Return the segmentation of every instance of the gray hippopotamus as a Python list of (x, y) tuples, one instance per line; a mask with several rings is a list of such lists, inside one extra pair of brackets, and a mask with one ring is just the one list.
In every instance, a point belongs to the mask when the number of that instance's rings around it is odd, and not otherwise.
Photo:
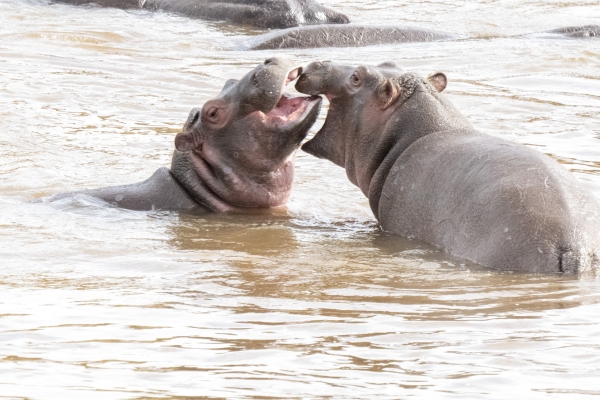
[(344, 168), (348, 177), (368, 198), (372, 211), (384, 230), (408, 237), (420, 239), (442, 248), (452, 254), (498, 270), (544, 273), (574, 273), (596, 266), (600, 255), (600, 208), (597, 199), (568, 171), (552, 158), (525, 146), (478, 132), (460, 112), (440, 93), (446, 86), (446, 76), (439, 72), (427, 80), (411, 73), (404, 73), (392, 62), (375, 67), (338, 65), (327, 62), (314, 62), (307, 66), (295, 85), (298, 91), (313, 95), (323, 94), (331, 101), (324, 127), (301, 149), (315, 156), (327, 159)]
[(373, 45), (390, 44), (410, 42), (419, 42), (449, 40), (460, 38), (459, 36), (451, 33), (412, 27), (392, 26), (344, 25), (332, 25), (310, 26), (275, 31), (252, 37), (243, 41), (238, 48), (245, 50), (255, 50), (301, 48), (344, 47), (359, 47)]
[(565, 37), (576, 38), (591, 38), (593, 37), (600, 38), (600, 25), (588, 25), (584, 26), (577, 26), (565, 27), (547, 31), (543, 33), (557, 34)]
[(267, 60), (240, 79), (227, 81), (221, 93), (215, 99), (207, 101), (201, 109), (192, 109), (182, 132), (175, 137), (176, 150), (173, 155), (171, 169), (161, 168), (145, 181), (129, 185), (108, 187), (52, 196), (47, 200), (52, 201), (72, 196), (79, 193), (99, 198), (119, 207), (137, 210), (181, 210), (202, 209), (218, 212), (243, 212), (255, 209), (275, 207), (285, 204), (290, 196), (294, 175), (295, 153), (319, 114), (321, 100), (319, 96), (292, 97), (283, 93), (285, 86), (299, 75), (301, 69), (288, 60), (273, 58)]
[(249, 25), (262, 28), (286, 28), (304, 25), (323, 24), (343, 24), (349, 22), (348, 16), (323, 6), (314, 0), (54, 0), (63, 3), (77, 5), (93, 3), (106, 7), (112, 7), (126, 9), (135, 9), (160, 10), (177, 13), (190, 17), (212, 20), (228, 21), (236, 24)]
[[(376, 26), (351, 24), (349, 25), (333, 25), (305, 26), (275, 31), (242, 40), (235, 48), (242, 50), (261, 50), (299, 48), (344, 47), (356, 47), (413, 42), (444, 41), (463, 39), (469, 39), (465, 36), (440, 31), (404, 26)], [(589, 25), (577, 27), (566, 27), (543, 32), (540, 34), (549, 34), (553, 39), (557, 35), (566, 38), (591, 38), (600, 37), (600, 26)], [(516, 36), (519, 37), (527, 37), (541, 33)]]

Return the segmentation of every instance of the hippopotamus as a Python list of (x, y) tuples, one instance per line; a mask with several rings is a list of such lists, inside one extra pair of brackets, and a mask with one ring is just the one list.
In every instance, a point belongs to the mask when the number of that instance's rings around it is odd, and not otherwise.
[(313, 62), (306, 67), (295, 85), (298, 91), (312, 95), (325, 95), (330, 103), (326, 120), (321, 130), (301, 147), (306, 153), (329, 160), (345, 169), (348, 179), (362, 191), (382, 229), (406, 237), (419, 239), (439, 247), (453, 255), (496, 270), (535, 273), (572, 273), (597, 267), (600, 254), (600, 208), (597, 199), (568, 171), (553, 159), (531, 148), (477, 131), (442, 93), (447, 84), (446, 74), (436, 73), (425, 79), (413, 73), (403, 73), (394, 63), (385, 63), (375, 67), (340, 65), (329, 62)]
[(303, 48), (338, 47), (359, 47), (373, 45), (389, 44), (411, 42), (421, 42), (457, 39), (460, 36), (450, 33), (413, 27), (391, 26), (341, 25), (331, 25), (329, 26), (309, 26), (275, 31), (252, 37), (242, 42), (239, 47), (245, 50), (253, 50)]
[(294, 175), (295, 153), (319, 114), (322, 99), (318, 96), (303, 96), (293, 97), (284, 93), (284, 87), (299, 75), (302, 69), (286, 59), (271, 58), (255, 68), (239, 80), (229, 79), (218, 96), (190, 112), (182, 132), (175, 137), (175, 149), (170, 170), (165, 167), (159, 169), (148, 179), (139, 183), (66, 193), (53, 196), (46, 200), (52, 201), (79, 194), (83, 194), (99, 198), (115, 206), (135, 210), (201, 210), (219, 212), (245, 212), (284, 205), (290, 196)]
[(349, 22), (349, 18), (345, 15), (323, 6), (314, 0), (54, 0), (58, 2), (76, 5), (94, 3), (104, 7), (112, 7), (124, 9), (143, 9), (155, 11), (160, 10), (177, 13), (190, 17), (211, 20), (228, 21), (236, 24), (249, 25), (261, 28), (289, 28), (303, 25), (324, 24), (343, 24)]
[[(242, 40), (237, 44), (236, 49), (243, 50), (262, 50), (300, 48), (343, 47), (359, 47), (375, 45), (392, 44), (414, 42), (443, 41), (462, 39), (469, 39), (465, 36), (447, 32), (406, 26), (376, 26), (352, 24), (348, 25), (334, 25), (304, 26), (274, 31)], [(567, 27), (541, 32), (543, 34), (559, 35), (566, 38), (587, 38), (600, 37), (600, 26), (589, 25), (577, 27)], [(527, 37), (538, 33), (515, 36), (518, 37)]]
[(565, 37), (574, 38), (592, 38), (590, 37), (600, 38), (600, 25), (587, 25), (585, 26), (577, 26), (565, 27), (546, 31), (543, 33), (557, 34), (561, 35)]

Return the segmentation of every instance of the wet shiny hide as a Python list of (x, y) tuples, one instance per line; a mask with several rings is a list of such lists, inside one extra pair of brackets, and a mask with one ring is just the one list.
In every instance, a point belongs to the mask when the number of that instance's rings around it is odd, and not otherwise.
[(386, 44), (420, 42), (438, 41), (455, 39), (459, 36), (449, 33), (412, 27), (390, 26), (341, 25), (339, 26), (317, 26), (294, 28), (272, 32), (247, 39), (240, 45), (240, 49), (254, 50), (304, 48), (337, 47), (357, 47)]
[(350, 22), (347, 16), (324, 6), (313, 0), (224, 0), (56, 0), (59, 2), (76, 5), (93, 3), (105, 7), (112, 7), (126, 9), (142, 9), (155, 11), (159, 10), (181, 14), (188, 17), (219, 21), (227, 21), (235, 24), (246, 25), (269, 29), (274, 28), (286, 28), (304, 25), (321, 24), (342, 24)]
[(329, 62), (315, 62), (308, 65), (296, 84), (297, 90), (311, 95), (322, 94), (330, 99), (330, 108), (324, 125), (316, 135), (302, 146), (303, 150), (318, 157), (327, 159), (344, 168), (348, 177), (368, 198), (372, 210), (384, 230), (407, 237), (423, 240), (457, 256), (496, 270), (532, 273), (575, 273), (598, 270), (600, 263), (600, 204), (582, 184), (556, 161), (530, 148), (478, 132), (441, 92), (448, 83), (443, 73), (432, 74), (428, 81), (411, 73), (402, 73), (395, 63), (385, 63), (376, 67), (340, 65)]
[[(466, 36), (448, 32), (424, 29), (416, 27), (390, 26), (373, 26), (353, 24), (347, 25), (337, 25), (307, 26), (275, 31), (241, 40), (234, 48), (238, 50), (261, 50), (294, 49), (333, 47), (359, 47), (392, 44), (458, 40), (478, 40), (478, 38), (470, 38)], [(550, 34), (549, 38), (596, 38), (600, 36), (600, 26), (590, 25), (578, 27), (565, 27), (539, 33), (521, 35), (521, 37)]]

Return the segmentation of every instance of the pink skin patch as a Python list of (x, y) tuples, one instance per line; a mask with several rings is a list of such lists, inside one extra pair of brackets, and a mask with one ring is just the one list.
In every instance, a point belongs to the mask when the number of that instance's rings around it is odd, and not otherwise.
[(284, 87), (288, 85), (291, 82), (298, 78), (298, 77), (302, 72), (302, 68), (300, 67), (293, 70), (289, 73), (287, 78), (284, 84)]

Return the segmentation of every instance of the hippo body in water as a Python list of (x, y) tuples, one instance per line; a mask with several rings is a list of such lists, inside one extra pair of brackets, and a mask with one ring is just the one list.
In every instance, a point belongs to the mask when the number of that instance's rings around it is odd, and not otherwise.
[(301, 70), (289, 61), (281, 59), (269, 59), (244, 76), (241, 80), (228, 80), (218, 98), (207, 101), (201, 109), (192, 109), (182, 132), (175, 137), (176, 150), (173, 156), (171, 169), (161, 168), (147, 180), (140, 183), (60, 194), (50, 197), (48, 202), (79, 194), (83, 194), (99, 198), (116, 206), (136, 210), (179, 210), (204, 209), (219, 212), (242, 212), (279, 206), (285, 204), (290, 196), (294, 175), (295, 153), (317, 117), (320, 109), (321, 98), (317, 96), (305, 97), (293, 97), (283, 94), (284, 87), (298, 76)]
[(556, 34), (571, 38), (600, 38), (600, 25), (587, 25), (585, 26), (579, 26), (565, 27), (547, 31), (543, 33)]
[(339, 25), (332, 26), (310, 26), (274, 31), (263, 35), (255, 36), (246, 40), (240, 45), (240, 49), (254, 50), (300, 48), (343, 47), (360, 47), (372, 45), (449, 40), (456, 39), (460, 36), (449, 33), (412, 27), (392, 26)]
[(446, 86), (446, 77), (439, 73), (426, 80), (410, 73), (404, 74), (391, 62), (376, 67), (335, 65), (327, 62), (310, 64), (297, 82), (296, 88), (301, 92), (313, 95), (323, 94), (331, 101), (324, 127), (301, 148), (314, 156), (327, 159), (344, 168), (348, 177), (368, 198), (372, 211), (384, 230), (426, 241), (452, 254), (497, 270), (542, 273), (575, 273), (595, 267), (600, 253), (600, 206), (594, 196), (586, 190), (574, 176), (553, 159), (528, 147), (476, 131), (462, 114), (440, 93)]
[(181, 14), (189, 17), (212, 20), (228, 21), (235, 24), (248, 25), (263, 28), (286, 28), (304, 25), (321, 24), (342, 24), (350, 22), (348, 17), (324, 6), (313, 0), (55, 0), (58, 2), (76, 5), (94, 3), (104, 7), (112, 7), (126, 9), (145, 9), (154, 11), (159, 10)]
[[(305, 26), (275, 31), (245, 39), (238, 44), (237, 49), (246, 50), (265, 50), (274, 49), (340, 47), (361, 47), (375, 45), (437, 41), (447, 41), (461, 39), (470, 39), (465, 36), (452, 33), (406, 26), (375, 26), (351, 24), (349, 25), (331, 25)], [(600, 38), (600, 26), (589, 25), (576, 27), (566, 27), (535, 34), (520, 35), (516, 37), (541, 36), (548, 35), (552, 38), (560, 37), (567, 38)]]

